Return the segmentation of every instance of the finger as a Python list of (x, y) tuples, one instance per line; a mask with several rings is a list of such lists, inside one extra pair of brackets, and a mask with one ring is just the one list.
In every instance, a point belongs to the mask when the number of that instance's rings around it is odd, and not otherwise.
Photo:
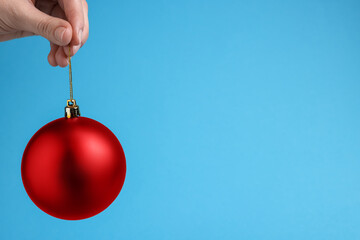
[(70, 54), (70, 56), (73, 56), (77, 53), (81, 46), (82, 45), (78, 45), (74, 46), (71, 46), (70, 50), (70, 53), (69, 51), (69, 46), (64, 46), (63, 49), (64, 47), (64, 51), (67, 57), (68, 56), (69, 56), (69, 52)]
[[(89, 30), (88, 11), (88, 6), (86, 1), (84, 0), (82, 2), (83, 6), (84, 20), (84, 28), (83, 30), (81, 43), (80, 45), (72, 46), (71, 47), (70, 56), (71, 56), (75, 55), (80, 48), (85, 44), (88, 38), (89, 34)], [(64, 46), (64, 51), (67, 56), (69, 56), (69, 48), (68, 46)]]
[(68, 61), (67, 57), (64, 52), (64, 48), (63, 47), (59, 47), (56, 52), (55, 57), (57, 64), (61, 67), (66, 67), (68, 65)]
[(71, 44), (74, 45), (81, 45), (82, 33), (84, 29), (84, 19), (83, 8), (81, 0), (59, 0), (59, 2), (64, 11), (68, 21), (69, 21), (72, 27), (73, 33)]
[(58, 65), (55, 58), (55, 55), (59, 47), (59, 46), (52, 43), (50, 43), (51, 47), (51, 49), (48, 56), (48, 61), (51, 66), (56, 67)]
[[(66, 16), (63, 9), (62, 9), (60, 5), (57, 5), (52, 9), (51, 14), (52, 16), (57, 17), (62, 19), (66, 19)], [(65, 55), (69, 56), (68, 55), (68, 53), (69, 49), (68, 46), (63, 46)], [(56, 51), (53, 53), (55, 61), (56, 62), (55, 56), (56, 52)], [(56, 65), (58, 65), (57, 62)]]
[[(51, 14), (52, 16), (64, 19), (66, 19), (66, 16), (63, 9), (62, 9), (60, 5), (57, 5), (52, 9)], [(69, 54), (69, 47), (67, 46), (63, 46), (65, 55), (68, 56)], [(54, 54), (54, 58), (55, 60), (55, 56), (56, 50)]]
[(58, 18), (52, 17), (42, 12), (37, 9), (30, 3), (25, 2), (25, 3), (21, 5), (21, 9), (19, 10), (23, 14), (19, 14), (17, 24), (20, 29), (40, 35), (48, 39), (49, 41), (61, 46), (68, 45), (72, 38), (72, 29), (70, 24), (66, 21), (62, 19)]
[(82, 44), (83, 45), (85, 44), (88, 38), (89, 34), (89, 27), (88, 10), (88, 5), (86, 1), (87, 0), (82, 0), (84, 15), (84, 29), (83, 33)]

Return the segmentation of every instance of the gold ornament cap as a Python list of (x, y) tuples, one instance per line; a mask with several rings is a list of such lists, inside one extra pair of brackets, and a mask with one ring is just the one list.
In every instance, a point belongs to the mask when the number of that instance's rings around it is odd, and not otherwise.
[(70, 118), (79, 117), (80, 116), (80, 112), (79, 107), (76, 103), (75, 99), (70, 99), (72, 100), (67, 100), (67, 106), (65, 108), (65, 116), (66, 118)]

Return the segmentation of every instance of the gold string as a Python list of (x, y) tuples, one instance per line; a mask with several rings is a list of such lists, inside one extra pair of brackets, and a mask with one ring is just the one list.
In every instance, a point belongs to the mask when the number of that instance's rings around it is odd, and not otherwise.
[(72, 102), (73, 98), (73, 93), (72, 78), (72, 74), (71, 59), (71, 49), (69, 44), (69, 75), (70, 91), (70, 99)]

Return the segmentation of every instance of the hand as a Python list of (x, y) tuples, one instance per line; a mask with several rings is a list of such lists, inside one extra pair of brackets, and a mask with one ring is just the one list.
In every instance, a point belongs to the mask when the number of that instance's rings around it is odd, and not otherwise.
[(71, 56), (73, 56), (87, 40), (89, 32), (88, 13), (88, 8), (86, 0), (0, 0), (0, 41), (4, 41), (34, 35), (41, 35), (50, 41), (51, 49), (48, 58), (50, 65), (64, 67), (68, 66), (69, 44), (71, 47)]

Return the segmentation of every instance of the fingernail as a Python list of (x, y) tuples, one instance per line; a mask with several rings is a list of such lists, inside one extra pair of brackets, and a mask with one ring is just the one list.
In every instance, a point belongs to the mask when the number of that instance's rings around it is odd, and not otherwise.
[(79, 50), (81, 45), (80, 44), (73, 47), (73, 55), (75, 55), (75, 53)]
[(79, 30), (78, 34), (79, 38), (80, 42), (79, 40), (79, 45), (81, 45), (82, 39), (82, 35), (83, 31), (81, 30)]
[(64, 27), (58, 27), (55, 31), (55, 36), (56, 40), (60, 41), (61, 43), (63, 40), (62, 41), (64, 34), (66, 30), (66, 28)]

